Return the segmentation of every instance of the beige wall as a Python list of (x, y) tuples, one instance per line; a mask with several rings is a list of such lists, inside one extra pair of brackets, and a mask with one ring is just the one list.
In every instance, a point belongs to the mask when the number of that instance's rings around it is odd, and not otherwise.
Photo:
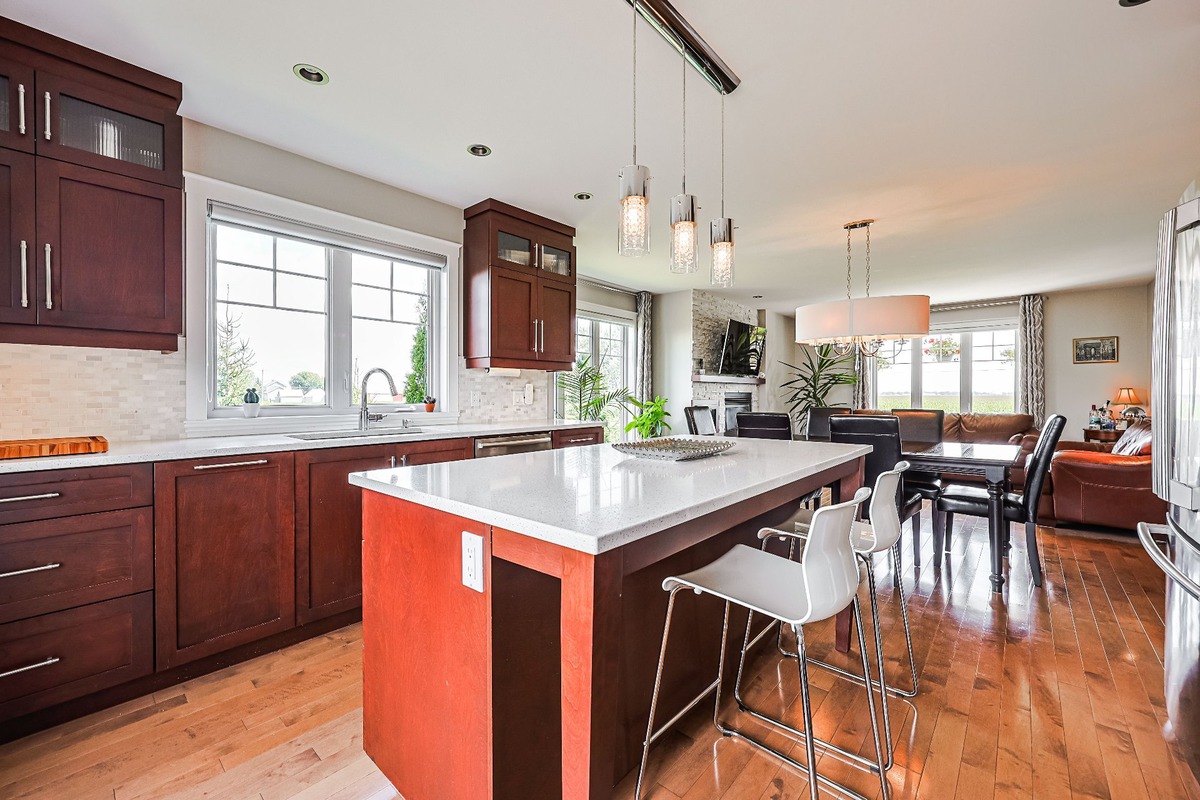
[[(1133, 387), (1148, 409), (1151, 374), (1150, 354), (1153, 284), (1136, 286), (1046, 295), (1045, 316), (1045, 343), (1047, 411), (1065, 414), (1068, 420), (1063, 439), (1079, 440), (1091, 406), (1114, 398), (1119, 387)], [(1074, 364), (1072, 342), (1075, 337), (1119, 336), (1119, 362), (1110, 364)]]

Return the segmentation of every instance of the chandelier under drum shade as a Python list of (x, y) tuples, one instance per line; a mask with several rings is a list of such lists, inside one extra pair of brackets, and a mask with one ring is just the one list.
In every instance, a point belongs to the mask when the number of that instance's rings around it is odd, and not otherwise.
[[(930, 318), (929, 296), (915, 295), (870, 296), (870, 271), (871, 267), (870, 226), (876, 220), (867, 219), (846, 223), (847, 244), (846, 299), (802, 306), (796, 309), (796, 342), (813, 345), (832, 344), (837, 353), (845, 355), (857, 350), (868, 357), (877, 355), (884, 341), (924, 336), (929, 332)], [(852, 230), (866, 228), (866, 272), (865, 297), (852, 298)]]

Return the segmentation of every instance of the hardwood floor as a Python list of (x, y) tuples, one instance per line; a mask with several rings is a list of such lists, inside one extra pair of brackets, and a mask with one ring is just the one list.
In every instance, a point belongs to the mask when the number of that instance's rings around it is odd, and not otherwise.
[[(1045, 589), (1032, 588), (1021, 541), (1014, 537), (1006, 605), (991, 595), (988, 581), (985, 521), (959, 520), (952, 555), (940, 574), (933, 572), (927, 535), (923, 569), (914, 571), (905, 539), (905, 579), (921, 678), (921, 693), (912, 704), (891, 700), (897, 764), (888, 775), (895, 798), (1111, 798), (1200, 800), (1200, 788), (1160, 734), (1165, 718), (1162, 693), (1163, 577), (1132, 538), (1096, 537), (1042, 530)], [(361, 628), (353, 626), (0, 747), (0, 798), (139, 800), (177, 798), (389, 800), (398, 796), (361, 750), (360, 659)], [(804, 777), (742, 743), (715, 734), (709, 706), (691, 713), (652, 750), (649, 775), (655, 800), (791, 800), (808, 797)], [(817, 733), (865, 754), (871, 750), (863, 690), (815, 667), (811, 670)], [(770, 712), (799, 717), (797, 666), (767, 654), (752, 665), (747, 698)], [(889, 675), (902, 676), (903, 636), (886, 561), (877, 564)], [(818, 768), (870, 797), (879, 797), (878, 783), (826, 755)], [(833, 628), (812, 627), (807, 638), (812, 656), (844, 664), (832, 647)], [(766, 738), (803, 760), (803, 748), (770, 731)], [(755, 728), (728, 704), (723, 718), (748, 729)], [(617, 789), (620, 800), (633, 797), (631, 777)]]

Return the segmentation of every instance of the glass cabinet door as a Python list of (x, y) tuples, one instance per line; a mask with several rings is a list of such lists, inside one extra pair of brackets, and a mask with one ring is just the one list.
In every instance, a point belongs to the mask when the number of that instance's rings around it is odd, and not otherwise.
[(39, 72), (37, 86), (38, 125), (37, 140), (38, 153), (62, 160), (176, 186), (181, 165), (176, 164), (178, 147), (174, 147), (178, 118), (170, 107), (143, 103), (87, 85)]
[(33, 110), (34, 91), (34, 75), (32, 69), (20, 63), (6, 59), (0, 53), (0, 146), (30, 152), (34, 151), (34, 130), (35, 126)]
[(542, 245), (540, 263), (542, 269), (552, 273), (566, 277), (571, 277), (573, 268), (573, 255), (572, 251), (548, 245)]
[(505, 218), (498, 218), (491, 221), (492, 259), (492, 266), (498, 266), (531, 270), (537, 267), (537, 253), (536, 232), (529, 226), (516, 220)]

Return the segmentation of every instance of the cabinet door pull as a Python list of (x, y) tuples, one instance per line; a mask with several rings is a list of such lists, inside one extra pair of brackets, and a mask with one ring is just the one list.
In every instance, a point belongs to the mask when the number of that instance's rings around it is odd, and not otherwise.
[(259, 459), (237, 462), (230, 462), (214, 464), (201, 465), (197, 465), (193, 467), (195, 471), (249, 466), (260, 465), (269, 463), (269, 459)]
[(52, 257), (52, 247), (48, 242), (45, 246), (45, 267), (46, 289), (45, 306), (47, 310), (53, 310), (52, 291), (52, 271), (51, 267)]
[(390, 468), (394, 469), (397, 465), (396, 458), (394, 455), (390, 457)]
[(533, 330), (533, 342), (532, 351), (537, 354), (538, 350), (538, 322), (535, 318), (532, 322)]
[(18, 84), (18, 131), (21, 136), (25, 135), (26, 131), (25, 96), (25, 88), (23, 84)]
[(28, 671), (52, 665), (60, 661), (59, 657), (49, 657), (40, 662), (35, 663), (0, 673), (0, 679)]
[(9, 503), (25, 501), (56, 498), (61, 496), (61, 493), (56, 492), (48, 493), (24, 496), (20, 496), (0, 498), (0, 503)]
[(401, 457), (400, 465), (403, 466), (407, 466), (407, 461), (408, 455), (404, 453)]
[(20, 247), (21, 288), (21, 308), (28, 308), (28, 248), (26, 240), (20, 240)]
[(545, 354), (545, 320), (539, 320), (540, 334), (540, 341), (539, 352)]
[(4, 578), (56, 569), (61, 567), (62, 563), (52, 563), (41, 566), (18, 570), (8, 572), (0, 573), (0, 578)]
[(45, 106), (45, 124), (44, 137), (48, 142), (51, 138), (51, 96), (50, 92), (45, 92), (44, 98)]

